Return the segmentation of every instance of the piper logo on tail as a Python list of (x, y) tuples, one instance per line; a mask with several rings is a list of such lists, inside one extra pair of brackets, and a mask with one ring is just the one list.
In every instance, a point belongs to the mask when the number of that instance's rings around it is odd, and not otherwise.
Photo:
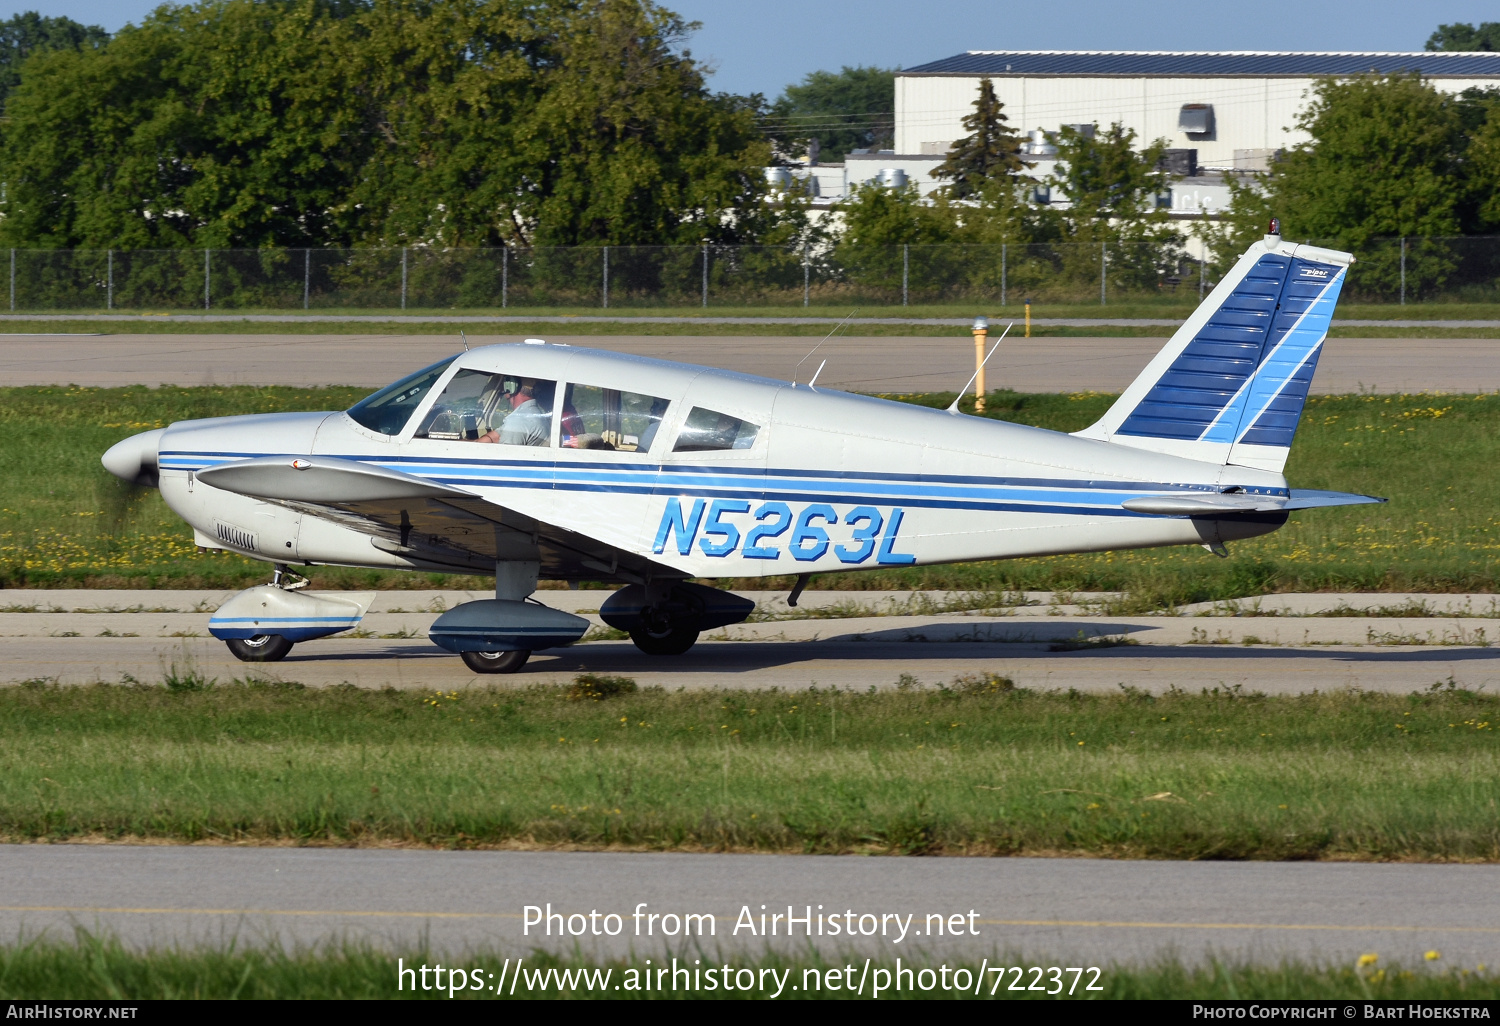
[[(832, 552), (842, 564), (865, 564), (873, 556), (877, 565), (911, 565), (916, 556), (895, 551), (905, 512), (901, 507), (885, 511), (873, 506), (853, 506), (841, 514), (827, 503), (811, 503), (796, 508), (782, 501), (768, 501), (757, 504), (745, 499), (683, 500), (673, 497), (667, 500), (653, 545), (654, 554), (664, 553), (670, 543), (681, 556), (693, 555), (695, 541), (699, 552), (711, 558), (726, 558), (737, 551), (742, 558), (775, 561), (786, 555), (797, 562), (813, 562)], [(828, 528), (840, 525), (853, 529), (847, 541), (830, 538)]]

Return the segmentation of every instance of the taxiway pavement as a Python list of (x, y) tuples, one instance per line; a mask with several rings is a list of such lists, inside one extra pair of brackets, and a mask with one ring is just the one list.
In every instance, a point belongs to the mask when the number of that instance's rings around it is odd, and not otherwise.
[[(1088, 859), (958, 858), (558, 852), (479, 852), (186, 846), (0, 845), (0, 943), (41, 935), (70, 940), (75, 926), (113, 934), (132, 946), (323, 943), (348, 938), (408, 954), (424, 945), (439, 955), (485, 949), (516, 956), (541, 948), (648, 957), (726, 958), (773, 949), (902, 960), (919, 968), (948, 962), (1075, 966), (1149, 963), (1171, 956), (1193, 964), (1210, 956), (1275, 965), (1286, 959), (1346, 966), (1363, 953), (1377, 953), (1384, 964), (1424, 965), (1424, 952), (1438, 950), (1444, 969), (1500, 960), (1500, 866), (1122, 861)], [(761, 905), (769, 912), (835, 915), (874, 935), (787, 937), (783, 921), (775, 938), (760, 934)], [(561, 936), (526, 927), (526, 905), (556, 912), (621, 916), (618, 936)], [(636, 934), (632, 914), (644, 902), (644, 913), (711, 914), (713, 935), (691, 939)], [(890, 915), (911, 916), (901, 941)], [(743, 928), (742, 909), (754, 916), (755, 933)]]
[[(786, 608), (784, 593), (744, 593), (758, 602), (756, 621), (714, 631), (683, 657), (647, 657), (624, 639), (605, 639), (535, 654), (520, 673), (476, 676), (458, 659), (427, 642), (426, 631), (441, 609), (484, 595), (462, 592), (382, 592), (356, 633), (300, 644), (278, 664), (245, 664), (233, 658), (223, 644), (206, 635), (207, 618), (229, 592), (71, 590), (0, 592), (0, 681), (45, 680), (69, 684), (161, 679), (175, 668), (225, 680), (257, 675), (315, 686), (438, 688), (566, 682), (583, 671), (627, 674), (644, 686), (754, 688), (893, 686), (905, 675), (931, 685), (969, 674), (1000, 673), (1024, 688), (1093, 690), (1234, 687), (1269, 693), (1300, 693), (1348, 688), (1404, 693), (1449, 683), (1469, 688), (1500, 687), (1500, 607), (1492, 595), (1293, 595), (1188, 607), (1173, 615), (1114, 615), (1099, 611), (1111, 595), (1073, 595), (1068, 605), (1043, 592), (1009, 597), (1006, 605), (967, 609), (981, 600), (958, 593), (806, 592), (797, 611)], [(538, 591), (540, 601), (591, 618), (603, 634), (597, 611), (608, 591)]]
[[(343, 384), (380, 387), (461, 348), (455, 334), (409, 335), (239, 335), (203, 333), (82, 336), (7, 336), (0, 339), (0, 379), (11, 385), (275, 385)], [(1465, 393), (1500, 389), (1500, 341), (1479, 339), (1329, 339), (1311, 387), (1319, 393), (1443, 391)], [(1007, 338), (987, 369), (989, 386), (1027, 392), (1119, 392), (1165, 344), (1165, 338)], [(843, 337), (827, 340), (818, 353), (828, 360), (819, 381), (831, 388), (882, 393), (951, 391), (961, 386), (973, 369), (973, 344), (966, 331), (952, 337)], [(704, 365), (777, 378), (788, 378), (818, 339), (800, 336), (549, 335), (548, 340)], [(470, 335), (472, 345), (520, 341), (514, 334)], [(817, 368), (815, 364), (801, 368), (804, 380)]]

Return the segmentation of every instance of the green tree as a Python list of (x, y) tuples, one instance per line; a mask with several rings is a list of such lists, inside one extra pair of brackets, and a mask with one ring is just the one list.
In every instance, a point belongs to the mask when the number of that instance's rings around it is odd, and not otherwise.
[(46, 18), (33, 10), (17, 14), (0, 23), (0, 107), (13, 88), (20, 82), (20, 66), (34, 53), (56, 50), (98, 49), (109, 41), (109, 33), (100, 26), (86, 26), (64, 16)]
[(232, 0), (201, 8), (163, 7), (137, 27), (123, 30), (103, 49), (46, 53), (31, 59), (9, 105), (10, 122), (0, 160), (9, 189), (7, 212), (0, 234), (11, 246), (166, 248), (189, 245), (227, 246), (318, 245), (348, 241), (363, 216), (346, 205), (349, 187), (371, 148), (357, 104), (351, 103), (328, 46), (332, 21), (314, 0), (260, 3)]
[(1439, 25), (1438, 29), (1426, 41), (1425, 47), (1426, 51), (1443, 51), (1492, 52), (1500, 49), (1500, 22), (1483, 22), (1476, 27), (1472, 24), (1458, 23)]
[(837, 73), (821, 70), (807, 74), (800, 84), (788, 85), (767, 112), (762, 125), (777, 141), (778, 149), (789, 155), (805, 154), (808, 141), (816, 138), (820, 152), (835, 162), (854, 149), (883, 149), (892, 145), (894, 125), (894, 69), (846, 65)]
[[(1453, 236), (1478, 227), (1473, 181), (1484, 179), (1468, 167), (1464, 104), (1413, 74), (1318, 81), (1311, 101), (1298, 116), (1297, 125), (1311, 138), (1288, 152), (1266, 173), (1247, 183), (1234, 185), (1230, 221), (1213, 237), (1221, 260), (1229, 259), (1265, 232), (1269, 218), (1279, 217), (1283, 235), (1357, 252), (1360, 261), (1351, 272), (1351, 288), (1364, 293), (1394, 294), (1399, 286), (1400, 245), (1373, 241), (1384, 238)], [(1407, 251), (1408, 294), (1437, 289), (1454, 265), (1442, 246), (1425, 244), (1420, 252)]]
[(953, 179), (947, 190), (954, 199), (966, 199), (979, 193), (992, 179), (1016, 177), (1034, 165), (1024, 162), (1019, 155), (1021, 140), (1010, 128), (1002, 104), (996, 96), (991, 79), (985, 78), (980, 81), (973, 113), (965, 116), (961, 125), (970, 134), (954, 143), (945, 161), (934, 170), (934, 177)]
[[(1104, 131), (1088, 135), (1066, 126), (1057, 138), (1058, 168), (1049, 183), (1060, 190), (1069, 207), (1056, 212), (1060, 237), (1074, 243), (1099, 243), (1105, 245), (1111, 281), (1121, 288), (1152, 289), (1177, 269), (1184, 237), (1157, 201), (1170, 187), (1171, 175), (1164, 170), (1165, 141), (1159, 139), (1141, 149), (1136, 149), (1136, 133), (1117, 122)], [(1082, 280), (1097, 280), (1099, 257), (1090, 244), (1061, 249), (1069, 274)]]
[(1107, 131), (1086, 135), (1071, 126), (1063, 128), (1057, 139), (1059, 171), (1052, 178), (1071, 204), (1066, 216), (1074, 230), (1092, 234), (1107, 231), (1112, 224), (1166, 221), (1168, 216), (1156, 206), (1156, 197), (1168, 189), (1171, 177), (1163, 168), (1166, 144), (1161, 139), (1140, 150), (1135, 149), (1136, 133), (1116, 121)]
[(562, 27), (557, 44), (559, 64), (547, 73), (537, 107), (520, 127), (517, 156), (527, 187), (519, 196), (517, 225), (532, 224), (531, 239), (538, 244), (720, 242), (748, 242), (734, 212), (758, 209), (765, 188), (761, 169), (770, 162), (770, 150), (756, 129), (756, 101), (707, 91), (700, 67), (674, 47), (692, 27), (670, 12), (638, 0), (602, 0), (588, 4)]
[(1456, 102), (1413, 74), (1318, 81), (1311, 103), (1298, 115), (1297, 124), (1311, 139), (1287, 152), (1254, 186), (1237, 190), (1233, 210), (1239, 236), (1247, 241), (1263, 234), (1268, 217), (1279, 217), (1284, 235), (1318, 240), (1345, 248), (1358, 248), (1378, 236), (1453, 235), (1463, 230), (1464, 195), (1462, 165), (1467, 139)]
[(770, 152), (757, 130), (755, 102), (708, 92), (697, 64), (678, 46), (689, 25), (646, 0), (203, 0), (195, 6), (165, 7), (100, 48), (46, 53), (30, 61), (13, 97), (0, 167), (10, 192), (0, 235), (10, 245), (54, 247), (318, 246), (362, 243), (452, 246), (739, 241), (766, 223), (761, 172)]

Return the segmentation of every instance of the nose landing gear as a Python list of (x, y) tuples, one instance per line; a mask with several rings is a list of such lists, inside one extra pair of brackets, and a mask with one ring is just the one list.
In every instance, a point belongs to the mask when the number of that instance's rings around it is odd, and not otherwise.
[(293, 648), (293, 642), (278, 634), (261, 634), (242, 639), (226, 639), (226, 644), (230, 652), (241, 661), (250, 662), (273, 662), (282, 660)]
[(373, 592), (328, 594), (303, 592), (309, 581), (277, 563), (273, 583), (247, 589), (232, 597), (214, 613), (209, 622), (209, 632), (224, 642), (236, 659), (248, 662), (275, 662), (286, 657), (296, 643), (339, 633), (356, 627), (377, 595)]

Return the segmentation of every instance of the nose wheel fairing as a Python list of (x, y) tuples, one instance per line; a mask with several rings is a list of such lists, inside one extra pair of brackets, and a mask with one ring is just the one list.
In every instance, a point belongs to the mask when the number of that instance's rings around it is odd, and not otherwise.
[(209, 633), (220, 640), (246, 640), (275, 635), (294, 643), (336, 634), (356, 627), (376, 596), (376, 592), (331, 594), (289, 590), (270, 584), (248, 589), (232, 597), (210, 617)]

